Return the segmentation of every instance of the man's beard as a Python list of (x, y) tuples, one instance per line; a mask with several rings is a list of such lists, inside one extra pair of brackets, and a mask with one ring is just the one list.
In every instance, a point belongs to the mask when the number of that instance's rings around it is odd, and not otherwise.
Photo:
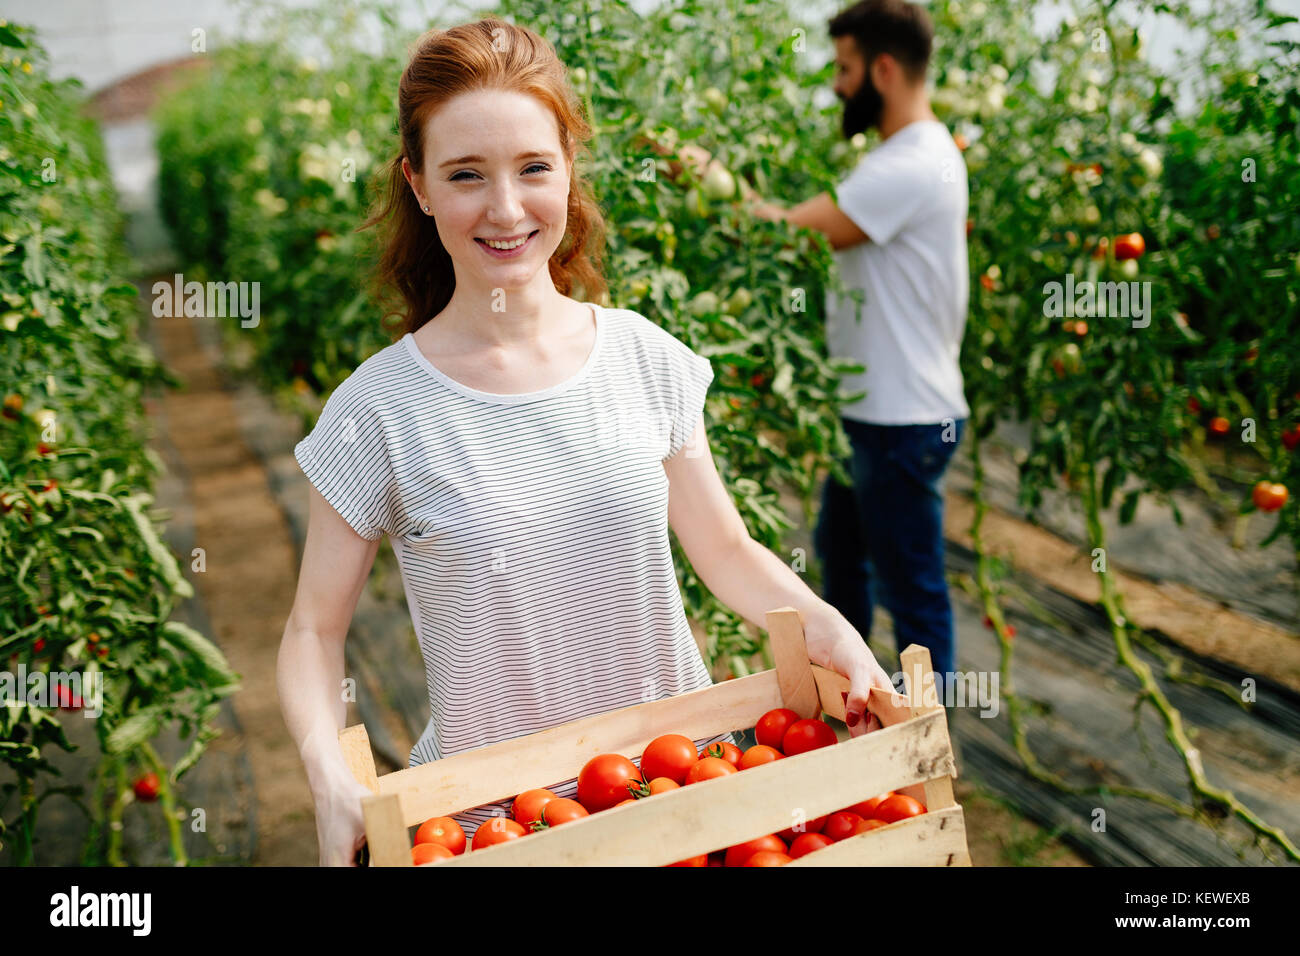
[(872, 83), (869, 70), (864, 75), (862, 83), (856, 94), (844, 102), (844, 110), (842, 118), (842, 129), (844, 137), (848, 139), (873, 127), (878, 126), (883, 108), (883, 99)]

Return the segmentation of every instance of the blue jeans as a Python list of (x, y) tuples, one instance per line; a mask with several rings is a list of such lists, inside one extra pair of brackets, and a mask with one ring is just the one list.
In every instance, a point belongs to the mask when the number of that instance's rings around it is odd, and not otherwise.
[(875, 602), (879, 601), (892, 616), (898, 652), (915, 643), (929, 648), (938, 691), (945, 702), (944, 683), (955, 667), (953, 618), (944, 571), (943, 500), (941, 479), (963, 435), (967, 419), (956, 420), (954, 424), (879, 425), (843, 418), (842, 423), (852, 446), (852, 458), (845, 466), (855, 481), (850, 488), (828, 476), (813, 541), (823, 572), (823, 599), (837, 609), (866, 640), (870, 635)]

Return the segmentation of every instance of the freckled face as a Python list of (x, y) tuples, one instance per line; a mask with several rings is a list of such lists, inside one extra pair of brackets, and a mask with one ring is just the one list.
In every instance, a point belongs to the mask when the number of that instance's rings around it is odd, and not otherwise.
[[(530, 281), (546, 264), (565, 236), (571, 167), (561, 149), (555, 115), (541, 103), (524, 94), (492, 90), (462, 94), (447, 103), (427, 121), (423, 187), (441, 240), (453, 261), (458, 281), (486, 287), (517, 287)], [(489, 249), (482, 240), (530, 237), (525, 245), (502, 258)]]

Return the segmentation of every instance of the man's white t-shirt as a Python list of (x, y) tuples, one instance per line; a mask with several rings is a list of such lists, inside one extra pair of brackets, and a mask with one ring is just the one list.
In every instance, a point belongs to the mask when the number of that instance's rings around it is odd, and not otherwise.
[(846, 392), (868, 391), (865, 397), (841, 409), (843, 417), (879, 424), (931, 424), (968, 417), (959, 358), (969, 298), (969, 269), (965, 229), (969, 200), (966, 168), (961, 153), (943, 122), (928, 120), (908, 124), (866, 154), (837, 189), (837, 205), (870, 239), (833, 253), (845, 286), (864, 290), (860, 324), (856, 320), (857, 304), (827, 293), (827, 341), (830, 357), (845, 358), (866, 366), (866, 372), (842, 375), (841, 388)]
[[(714, 375), (709, 362), (638, 312), (589, 304), (596, 314), (596, 342), (583, 368), (566, 382), (528, 394), (493, 394), (472, 389), (446, 376), (422, 354), (410, 333), (367, 359), (332, 392), (313, 430), (293, 450), (306, 477), (359, 535), (371, 541), (387, 533), (398, 562), (425, 670), (432, 716), (410, 753), (410, 767), (613, 710), (713, 686), (689, 626), (672, 560), (667, 513), (670, 485), (662, 463), (687, 446)], [(510, 799), (454, 814), (471, 839), (477, 826), (495, 814), (510, 815)], [(563, 781), (519, 780), (519, 791), (546, 786), (562, 797), (576, 798), (576, 777)], [(695, 740), (697, 747), (736, 739), (730, 732)]]

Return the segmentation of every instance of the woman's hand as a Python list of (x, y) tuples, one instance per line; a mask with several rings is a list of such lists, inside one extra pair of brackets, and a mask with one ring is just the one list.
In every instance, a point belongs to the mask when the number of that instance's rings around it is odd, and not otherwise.
[(365, 842), (364, 821), (362, 813), (362, 798), (375, 795), (349, 775), (338, 779), (316, 797), (315, 804), (318, 841), (320, 852), (320, 866), (356, 866), (355, 857)]
[(878, 664), (864, 639), (841, 614), (827, 604), (828, 611), (823, 614), (805, 615), (805, 641), (810, 661), (842, 675), (850, 681), (850, 688), (845, 702), (846, 720), (851, 736), (856, 737), (881, 728), (879, 718), (867, 710), (868, 695), (872, 686), (893, 694), (894, 688), (887, 673)]

